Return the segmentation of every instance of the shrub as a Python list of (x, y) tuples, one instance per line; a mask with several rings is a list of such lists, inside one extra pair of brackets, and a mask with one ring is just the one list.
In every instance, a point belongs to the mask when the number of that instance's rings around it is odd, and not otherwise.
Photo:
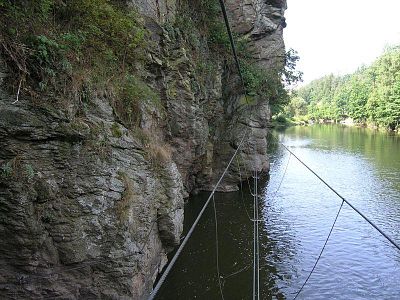
[(127, 126), (131, 128), (139, 126), (141, 119), (142, 111), (147, 109), (149, 106), (163, 109), (159, 95), (154, 92), (149, 86), (137, 77), (132, 75), (126, 75), (123, 81), (117, 88), (117, 98), (115, 104), (116, 110), (119, 115), (125, 122)]
[(66, 81), (74, 81), (77, 74), (83, 74), (87, 77), (84, 81), (105, 82), (112, 76), (134, 71), (137, 63), (144, 61), (144, 49), (149, 46), (146, 37), (147, 32), (142, 24), (141, 20), (132, 8), (114, 1), (102, 0), (74, 0), (66, 1), (46, 0), (20, 1), (2, 0), (0, 4), (0, 29), (4, 35), (0, 37), (1, 51), (11, 69), (15, 71), (12, 80), (14, 86), (20, 82), (24, 83), (26, 89), (41, 92), (48, 90), (52, 96), (56, 93), (65, 90)]

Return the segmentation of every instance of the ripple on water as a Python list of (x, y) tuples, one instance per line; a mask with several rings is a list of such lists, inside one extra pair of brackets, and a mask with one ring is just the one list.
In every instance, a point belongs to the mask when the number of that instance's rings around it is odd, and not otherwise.
[[(353, 211), (345, 205), (330, 240), (316, 269), (301, 295), (300, 299), (400, 299), (400, 266), (399, 253), (367, 223)], [(299, 288), (308, 275), (323, 244), (341, 202), (311, 176), (300, 163), (291, 161), (287, 175), (282, 186), (283, 190), (274, 198), (269, 194), (278, 186), (284, 167), (282, 163), (276, 162), (266, 192), (266, 199), (268, 203), (266, 229), (267, 234), (279, 240), (287, 240), (292, 248), (288, 256), (285, 251), (276, 252), (284, 257), (274, 258), (278, 270), (292, 276), (280, 276), (277, 284), (290, 300), (294, 291)], [(367, 158), (361, 150), (363, 146), (348, 149), (342, 142), (333, 145), (322, 138), (314, 140), (309, 136), (302, 142), (302, 137), (290, 131), (285, 134), (285, 144), (296, 147), (292, 150), (365, 214), (396, 239), (400, 241), (400, 191), (397, 183), (400, 171), (398, 160), (392, 157), (397, 168), (390, 167), (374, 164), (376, 157), (371, 149)], [(394, 143), (393, 154), (400, 151), (400, 143)], [(282, 161), (286, 159), (282, 154), (275, 157)]]
[[(341, 202), (334, 194), (292, 157), (280, 189), (276, 194), (290, 156), (281, 148), (276, 149), (272, 156), (270, 181), (259, 183), (264, 195), (261, 208), (262, 225), (260, 239), (261, 259), (260, 266), (262, 299), (292, 299), (308, 275), (324, 243)], [(396, 240), (400, 242), (400, 138), (380, 133), (372, 134), (365, 130), (336, 127), (335, 126), (290, 127), (281, 138), (300, 157), (350, 201)], [(395, 249), (358, 215), (345, 205), (321, 259), (309, 281), (298, 299), (400, 299), (400, 252)], [(253, 227), (244, 210), (240, 192), (216, 195), (218, 221), (220, 264), (225, 299), (251, 299), (252, 292), (253, 236)], [(208, 208), (160, 292), (159, 299), (220, 299), (215, 261), (214, 210)], [(204, 193), (191, 199), (185, 209), (185, 231), (190, 227), (208, 194)], [(246, 183), (243, 202), (252, 216), (252, 200)]]

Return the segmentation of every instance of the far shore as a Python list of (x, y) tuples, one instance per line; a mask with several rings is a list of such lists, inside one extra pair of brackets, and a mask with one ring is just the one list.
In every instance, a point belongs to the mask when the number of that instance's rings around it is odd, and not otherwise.
[(278, 128), (294, 126), (302, 126), (325, 125), (340, 125), (350, 127), (368, 128), (368, 129), (385, 132), (390, 132), (400, 134), (400, 127), (396, 129), (393, 129), (381, 127), (376, 124), (372, 123), (364, 122), (355, 122), (352, 118), (348, 118), (340, 120), (322, 119), (317, 120), (309, 119), (299, 120), (293, 119), (289, 119), (285, 118), (284, 120), (280, 118), (276, 118), (271, 121), (271, 128)]

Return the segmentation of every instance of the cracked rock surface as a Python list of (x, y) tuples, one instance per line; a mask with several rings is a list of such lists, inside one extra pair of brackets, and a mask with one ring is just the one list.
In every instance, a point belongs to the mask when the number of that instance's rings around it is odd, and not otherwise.
[[(250, 175), (253, 168), (267, 172), (269, 168), (267, 150), (267, 124), (271, 114), (267, 98), (244, 108), (240, 106), (242, 95), (237, 93), (237, 75), (227, 73), (222, 62), (216, 66), (216, 72), (202, 84), (203, 79), (194, 73), (194, 56), (179, 30), (165, 30), (164, 23), (173, 20), (179, 12), (179, 0), (140, 0), (130, 1), (146, 19), (147, 25), (158, 48), (151, 56), (150, 85), (159, 91), (165, 113), (155, 110), (144, 112), (140, 125), (143, 130), (151, 130), (171, 147), (172, 159), (156, 165), (149, 157), (148, 151), (136, 133), (124, 126), (113, 109), (113, 99), (105, 95), (96, 95), (88, 100), (88, 111), (80, 116), (46, 103), (39, 105), (23, 95), (15, 104), (15, 95), (11, 95), (3, 82), (9, 72), (0, 57), (0, 299), (147, 299), (156, 277), (167, 262), (167, 253), (178, 245), (182, 233), (184, 198), (194, 191), (212, 189), (238, 145), (244, 132), (250, 132), (240, 154), (243, 178)], [(284, 50), (282, 34), (286, 4), (284, 0), (226, 0), (228, 13), (235, 32), (249, 36), (255, 59), (266, 68), (281, 63)], [(239, 171), (235, 162), (219, 187), (220, 192), (238, 190)]]

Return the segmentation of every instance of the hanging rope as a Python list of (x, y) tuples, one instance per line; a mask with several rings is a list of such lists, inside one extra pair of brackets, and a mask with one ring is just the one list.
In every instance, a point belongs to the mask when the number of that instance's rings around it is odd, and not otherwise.
[(215, 196), (214, 194), (212, 198), (213, 204), (214, 213), (215, 231), (215, 237), (216, 257), (216, 264), (217, 274), (219, 286), (220, 294), (222, 299), (224, 300), (224, 297), (222, 287), (220, 271), (219, 262), (219, 250), (218, 231), (218, 227), (217, 214), (215, 200)]
[[(255, 176), (254, 183), (254, 194), (252, 194), (254, 199), (253, 210), (253, 220), (254, 224), (253, 229), (253, 238), (254, 242), (253, 251), (254, 255), (253, 256), (253, 299), (259, 299), (260, 295), (259, 282), (259, 239), (258, 200), (258, 183), (257, 170), (255, 165), (254, 168), (254, 172)], [(246, 88), (239, 61), (237, 54), (235, 45), (227, 14), (225, 4), (223, 0), (219, 0), (223, 15), (225, 23), (231, 46), (232, 51), (238, 72), (243, 88), (245, 94), (246, 96)], [(249, 185), (249, 189), (251, 192), (250, 183)], [(246, 213), (249, 215), (246, 209)]]
[(241, 203), (244, 210), (249, 220), (251, 221), (251, 218), (244, 201), (243, 187), (242, 176), (240, 164), (238, 157), (237, 158), (237, 163), (239, 174), (240, 185), (240, 189)]
[(213, 196), (223, 179), (226, 173), (230, 167), (238, 152), (242, 146), (247, 135), (250, 130), (246, 130), (244, 133), (238, 146), (227, 165), (207, 200), (196, 219), (190, 229), (173, 257), (160, 278), (151, 294), (150, 293), (149, 300), (154, 299), (165, 280), (171, 270), (176, 262), (186, 244), (193, 233), (193, 232), (196, 227)]
[(289, 153), (289, 157), (287, 161), (286, 166), (284, 170), (284, 172), (278, 185), (277, 189), (276, 189), (274, 194), (272, 198), (271, 197), (271, 202), (276, 199), (275, 198), (276, 196), (279, 191), (284, 179), (287, 172), (287, 171), (289, 164), (291, 156), (291, 153)]
[(302, 291), (305, 286), (313, 273), (323, 253), (332, 233), (336, 223), (339, 216), (344, 203), (343, 199), (340, 206), (335, 218), (328, 235), (316, 261), (315, 262), (313, 267), (305, 281), (301, 287), (298, 291), (293, 299), (293, 300), (297, 299), (297, 298)]
[(253, 175), (254, 180), (253, 183), (254, 187), (253, 206), (253, 300), (260, 300), (260, 285), (259, 262), (259, 218), (258, 195), (258, 173), (256, 168), (254, 168)]
[(258, 197), (258, 173), (256, 168), (255, 170), (255, 176), (256, 174), (255, 183), (255, 192), (256, 198), (255, 196), (256, 206), (256, 218), (255, 222), (256, 226), (256, 242), (257, 258), (256, 256), (257, 262), (257, 300), (261, 299), (260, 298), (260, 277), (259, 258), (259, 216)]
[(274, 135), (272, 133), (272, 137), (274, 137), (280, 145), (281, 145), (292, 155), (304, 166), (332, 191), (334, 193), (341, 199), (350, 207), (357, 213), (374, 228), (384, 237), (396, 248), (400, 251), (400, 246), (387, 234), (382, 230), (367, 217), (359, 210), (346, 199), (337, 191), (323, 179), (312, 169), (297, 156), (285, 145)]
[[(255, 223), (256, 217), (256, 201), (255, 180), (254, 178), (253, 187), (254, 191), (253, 202), (253, 300), (257, 299), (256, 298), (256, 266), (257, 268), (256, 261), (256, 221)], [(253, 172), (253, 179), (255, 176), (255, 169)]]
[(236, 50), (236, 48), (234, 40), (229, 22), (226, 9), (225, 4), (223, 0), (219, 0), (224, 19), (225, 25), (226, 25), (226, 29), (228, 34), (231, 47), (234, 58), (237, 68), (240, 79), (244, 89), (245, 91), (245, 84), (244, 79), (242, 74), (240, 65)]

